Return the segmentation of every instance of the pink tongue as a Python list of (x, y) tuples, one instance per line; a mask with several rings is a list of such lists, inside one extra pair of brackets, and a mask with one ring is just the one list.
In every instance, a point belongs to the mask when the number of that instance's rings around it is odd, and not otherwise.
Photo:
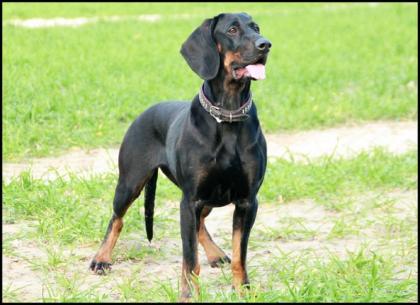
[(256, 64), (254, 65), (249, 65), (245, 67), (250, 76), (258, 80), (263, 79), (265, 79), (265, 66), (261, 64)]

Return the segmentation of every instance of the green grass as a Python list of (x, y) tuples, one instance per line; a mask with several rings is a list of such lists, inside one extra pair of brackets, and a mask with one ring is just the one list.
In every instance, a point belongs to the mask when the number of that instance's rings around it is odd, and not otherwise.
[(2, 291), (2, 296), (3, 300), (8, 300), (6, 301), (11, 302), (15, 303), (19, 302), (19, 297), (20, 289), (15, 289), (11, 287), (11, 285), (7, 286), (3, 286)]
[[(128, 127), (137, 115), (156, 102), (171, 99), (190, 100), (196, 94), (201, 81), (188, 67), (179, 53), (180, 45), (205, 17), (211, 17), (221, 11), (247, 11), (260, 23), (264, 35), (272, 41), (273, 46), (267, 66), (267, 79), (253, 84), (253, 91), (263, 128), (267, 132), (289, 129), (307, 129), (315, 127), (330, 126), (346, 122), (385, 119), (415, 119), (417, 115), (417, 6), (404, 4), (383, 4), (373, 7), (366, 4), (278, 4), (274, 3), (220, 4), (216, 3), (136, 4), (29, 4), (3, 3), (3, 19), (43, 17), (48, 18), (60, 16), (66, 17), (153, 14), (163, 15), (162, 19), (153, 23), (130, 20), (111, 23), (105, 21), (76, 28), (53, 28), (29, 29), (3, 25), (4, 42), (3, 49), (3, 157), (5, 161), (20, 160), (27, 156), (40, 156), (56, 154), (72, 147), (90, 147), (118, 145)], [(190, 18), (177, 18), (172, 14), (191, 14)]]
[(49, 285), (45, 285), (45, 292), (43, 295), (42, 302), (50, 303), (53, 302), (69, 303), (86, 302), (91, 302), (98, 303), (106, 301), (106, 296), (96, 293), (95, 290), (98, 285), (89, 287), (83, 289), (79, 286), (84, 283), (83, 282), (82, 276), (76, 274), (69, 278), (69, 277), (57, 272), (54, 276), (54, 281), (56, 285), (54, 287)]
[[(401, 302), (417, 300), (417, 282), (414, 275), (408, 272), (417, 258), (417, 221), (413, 212), (404, 218), (397, 217), (396, 201), (382, 195), (389, 190), (415, 190), (417, 186), (417, 150), (400, 155), (393, 155), (382, 150), (376, 150), (369, 154), (362, 153), (350, 159), (321, 158), (308, 164), (280, 160), (270, 163), (264, 184), (260, 192), (260, 209), (310, 198), (328, 210), (328, 221), (332, 223), (330, 232), (321, 233), (318, 229), (308, 226), (303, 218), (278, 215), (278, 226), (253, 230), (250, 242), (250, 253), (269, 249), (269, 255), (256, 255), (248, 263), (252, 289), (242, 297), (231, 291), (231, 274), (229, 266), (224, 267), (217, 276), (200, 276), (201, 292), (196, 300), (202, 302)], [(159, 178), (157, 190), (154, 244), (150, 247), (145, 237), (142, 198), (135, 202), (124, 218), (125, 225), (113, 256), (116, 267), (128, 262), (132, 269), (122, 277), (118, 267), (107, 276), (88, 283), (88, 258), (79, 248), (91, 249), (91, 256), (100, 244), (112, 210), (112, 199), (117, 178), (115, 174), (100, 175), (90, 179), (71, 177), (69, 181), (57, 180), (46, 182), (32, 178), (28, 172), (8, 183), (3, 182), (3, 222), (20, 224), (24, 221), (30, 226), (28, 230), (11, 234), (4, 239), (4, 255), (26, 261), (29, 269), (43, 275), (43, 301), (95, 302), (104, 301), (148, 302), (152, 301), (173, 302), (178, 300), (179, 288), (176, 280), (155, 278), (152, 273), (144, 277), (139, 275), (149, 268), (150, 263), (169, 262), (176, 271), (181, 265), (172, 262), (174, 256), (181, 257), (181, 248), (171, 246), (175, 240), (180, 240), (178, 212), (176, 205), (167, 203), (180, 200), (180, 193), (167, 179)], [(289, 252), (282, 247), (290, 243), (324, 240), (323, 245), (357, 237), (370, 239), (370, 245), (363, 245), (343, 256), (335, 253), (321, 254), (314, 249)], [(42, 250), (45, 255), (35, 260), (23, 253), (11, 242), (15, 239)], [(4, 300), (20, 300), (19, 291), (10, 285), (3, 288)], [(230, 237), (226, 235), (227, 241), (220, 245), (229, 252)]]
[[(292, 264), (285, 266), (283, 257), (277, 258), (277, 264), (272, 265), (279, 273), (278, 280), (285, 284), (288, 298), (293, 302), (396, 302), (404, 300), (411, 294), (408, 290), (414, 288), (415, 283), (414, 279), (398, 282), (392, 280), (394, 265), (391, 258), (385, 258), (376, 255), (361, 252), (357, 253), (351, 253), (347, 259), (339, 259), (333, 255), (325, 261), (306, 260), (308, 257), (300, 257), (287, 262)], [(281, 297), (276, 300), (281, 301)]]
[(353, 193), (375, 189), (382, 187), (387, 188), (413, 188), (417, 187), (417, 179), (418, 159), (417, 150), (402, 155), (396, 156), (386, 153), (383, 149), (377, 149), (370, 152), (359, 153), (356, 158), (347, 159), (341, 158), (335, 160), (328, 156), (320, 158), (307, 164), (303, 164), (277, 159), (268, 165), (263, 185), (260, 194), (260, 202), (273, 202), (278, 200), (279, 195), (286, 201), (305, 197), (314, 198), (321, 202), (331, 196), (337, 196), (345, 198)]
[[(60, 3), (50, 3), (46, 5), (43, 3), (27, 3), (23, 4), (15, 3), (4, 3), (3, 19), (53, 18), (57, 16), (71, 18), (76, 18), (82, 16), (86, 17), (126, 16), (133, 16), (145, 14), (159, 14), (169, 17), (175, 14), (190, 14), (202, 18), (208, 18), (223, 12), (237, 12), (250, 10), (254, 13), (261, 14), (269, 12), (275, 14), (287, 15), (291, 13), (304, 13), (315, 10), (323, 11), (346, 10), (350, 5), (337, 3), (331, 4), (314, 4), (302, 3), (298, 4), (284, 3), (274, 5), (267, 3), (208, 3), (204, 2), (199, 4), (189, 3), (174, 3), (170, 4), (166, 3), (107, 3), (107, 5), (98, 5), (95, 3), (69, 3), (64, 6)], [(369, 6), (361, 4), (352, 5), (353, 8), (365, 8)]]
[[(195, 300), (199, 302), (353, 302), (401, 302), (405, 301), (414, 295), (415, 279), (410, 279), (397, 282), (392, 279), (395, 264), (390, 257), (385, 257), (372, 253), (368, 253), (362, 249), (358, 252), (349, 254), (348, 258), (344, 259), (331, 255), (323, 259), (313, 259), (314, 253), (308, 253), (296, 258), (291, 258), (286, 254), (275, 257), (269, 262), (271, 271), (266, 285), (251, 285), (251, 289), (243, 297), (239, 297), (236, 293), (228, 292), (209, 293), (210, 284), (202, 280), (200, 294)], [(151, 293), (142, 293), (141, 285), (131, 282), (130, 288), (124, 295), (126, 301), (135, 301), (140, 299), (146, 301), (177, 302), (177, 288), (169, 283), (157, 285)], [(260, 273), (258, 274), (260, 278), (264, 275)], [(121, 289), (127, 289), (126, 285)]]

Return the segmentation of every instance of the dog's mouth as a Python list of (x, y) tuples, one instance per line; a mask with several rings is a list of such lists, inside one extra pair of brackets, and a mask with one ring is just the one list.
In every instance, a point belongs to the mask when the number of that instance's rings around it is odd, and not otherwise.
[(265, 79), (265, 68), (266, 56), (258, 58), (256, 61), (251, 61), (248, 63), (244, 63), (240, 64), (234, 63), (232, 65), (232, 70), (233, 78), (237, 80), (245, 78), (250, 78), (254, 80), (258, 80)]

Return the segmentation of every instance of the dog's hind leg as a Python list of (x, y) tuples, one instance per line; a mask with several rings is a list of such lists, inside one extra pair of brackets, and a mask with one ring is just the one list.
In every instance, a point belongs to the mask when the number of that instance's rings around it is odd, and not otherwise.
[[(109, 223), (104, 239), (100, 248), (91, 262), (90, 268), (98, 274), (103, 274), (105, 269), (109, 269), (111, 262), (111, 254), (123, 226), (123, 217), (130, 206), (133, 202), (138, 197), (148, 181), (153, 177), (152, 181), (155, 182), (155, 175), (159, 166), (164, 160), (164, 151), (160, 142), (154, 135), (153, 118), (153, 112), (146, 112), (131, 125), (126, 134), (120, 149), (119, 156), (119, 178), (115, 193), (113, 204), (113, 214)], [(149, 190), (147, 198), (148, 203), (146, 212), (149, 217), (153, 208), (153, 201), (151, 197), (154, 193), (154, 183), (152, 183), (153, 188)]]
[(90, 269), (101, 275), (105, 273), (105, 270), (110, 269), (111, 263), (111, 257), (112, 251), (116, 243), (123, 226), (123, 217), (132, 202), (139, 196), (141, 191), (154, 172), (152, 171), (139, 180), (140, 182), (135, 185), (127, 185), (126, 181), (120, 178), (117, 185), (114, 198), (113, 207), (113, 214), (111, 218), (103, 241), (100, 248), (91, 262)]
[(200, 266), (198, 258), (197, 238), (199, 228), (197, 222), (197, 214), (200, 214), (194, 202), (191, 202), (184, 193), (181, 203), (180, 217), (183, 257), (181, 281), (181, 291), (180, 302), (186, 302), (192, 298), (192, 287), (194, 287), (196, 295), (199, 295), (199, 286), (197, 278), (200, 272)]
[(230, 263), (231, 261), (229, 257), (224, 253), (222, 249), (215, 244), (206, 228), (205, 223), (205, 217), (208, 216), (212, 209), (205, 206), (201, 212), (199, 220), (199, 226), (198, 239), (200, 243), (203, 247), (211, 267), (220, 267), (221, 264), (226, 263)]

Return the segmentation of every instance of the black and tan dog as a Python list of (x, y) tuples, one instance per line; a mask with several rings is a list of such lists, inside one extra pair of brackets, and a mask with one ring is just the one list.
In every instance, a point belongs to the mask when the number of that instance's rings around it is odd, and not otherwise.
[(153, 235), (153, 218), (156, 183), (159, 168), (174, 183), (181, 189), (183, 194), (180, 209), (180, 215), (183, 256), (181, 288), (181, 300), (187, 300), (191, 295), (189, 281), (200, 272), (197, 247), (198, 241), (203, 246), (211, 266), (230, 261), (229, 257), (214, 243), (205, 226), (205, 219), (214, 207), (220, 207), (232, 203), (236, 205), (233, 217), (232, 256), (233, 287), (238, 290), (249, 282), (246, 269), (246, 259), (248, 239), (257, 213), (257, 193), (263, 181), (266, 167), (266, 144), (252, 99), (250, 88), (251, 80), (265, 78), (265, 64), (271, 43), (261, 36), (259, 27), (248, 14), (222, 14), (207, 20), (193, 32), (182, 46), (181, 53), (189, 65), (205, 82), (192, 102), (172, 102), (160, 103), (148, 109), (136, 119), (127, 131), (119, 152), (119, 177), (113, 204), (113, 213), (103, 243), (89, 267), (100, 275), (111, 266), (111, 254), (123, 225), (123, 216), (145, 186), (145, 217), (147, 236), (150, 242)]

